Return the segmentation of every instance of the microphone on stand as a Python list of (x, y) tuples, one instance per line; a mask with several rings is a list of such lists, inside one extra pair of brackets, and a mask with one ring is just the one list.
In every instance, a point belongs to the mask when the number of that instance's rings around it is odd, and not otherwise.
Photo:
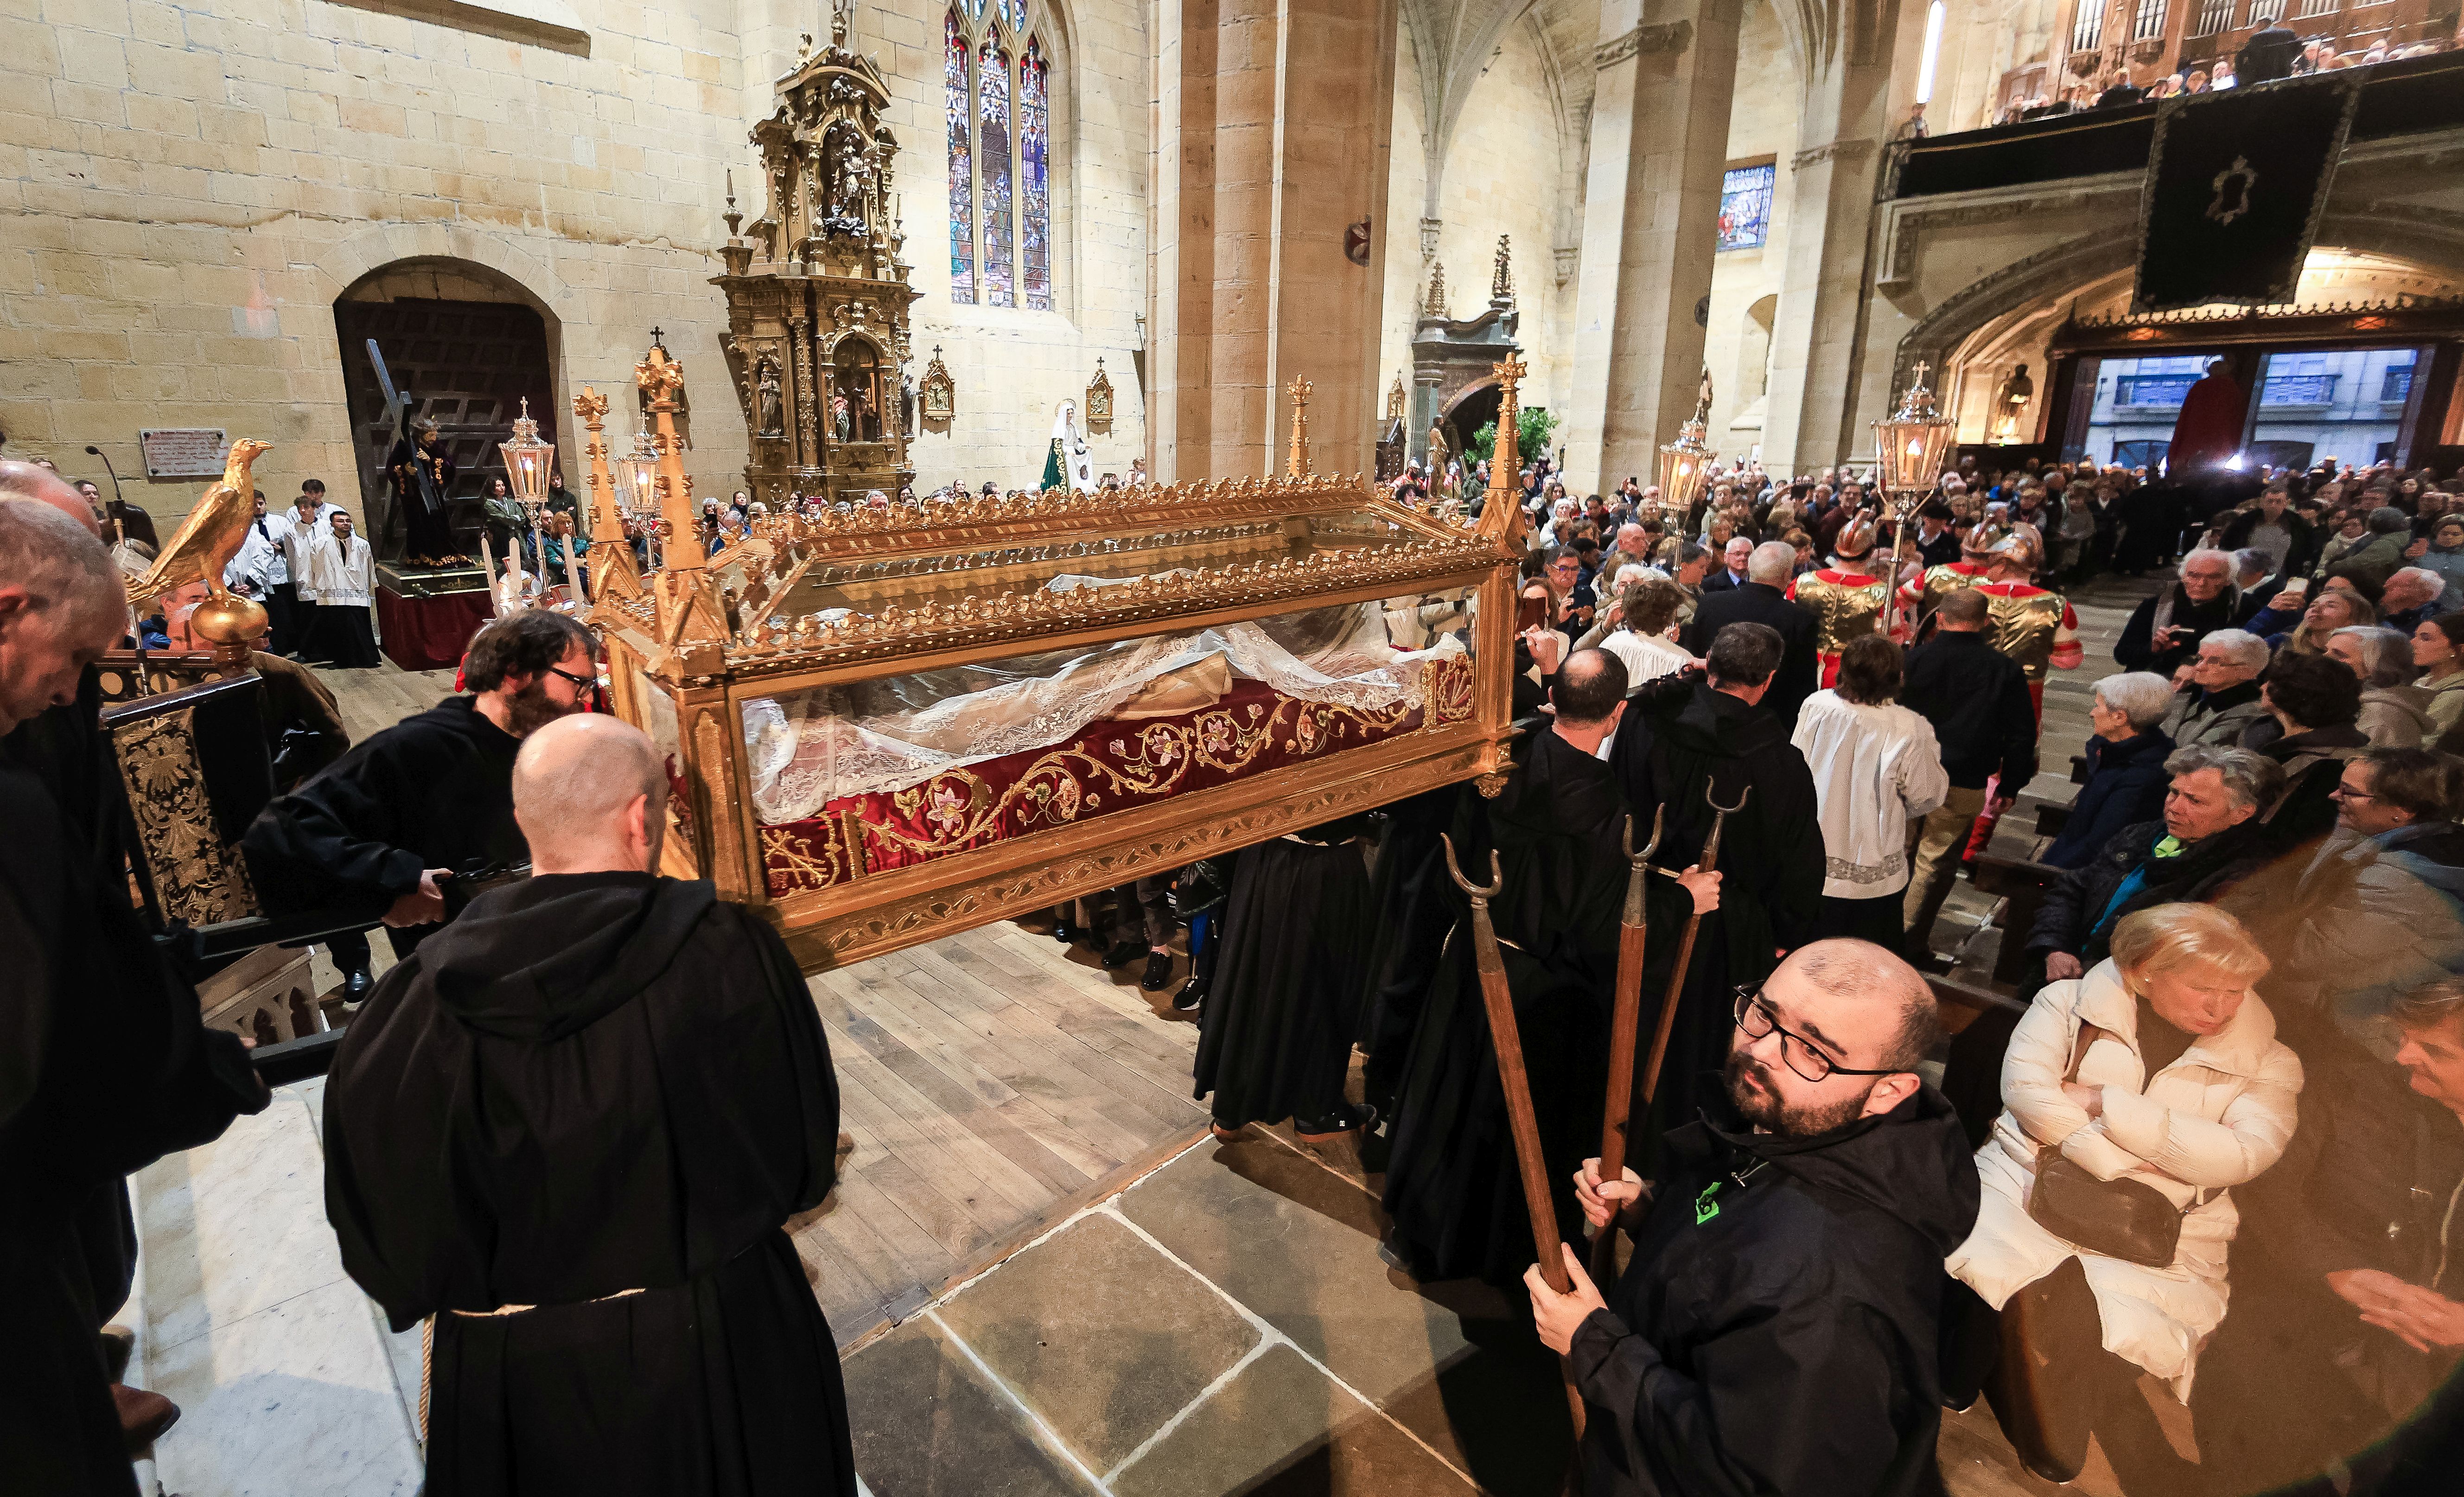
[(84, 450), (87, 454), (97, 456), (101, 459), (114, 485), (115, 502), (124, 502), (119, 479), (108, 456), (94, 445), (87, 445)]

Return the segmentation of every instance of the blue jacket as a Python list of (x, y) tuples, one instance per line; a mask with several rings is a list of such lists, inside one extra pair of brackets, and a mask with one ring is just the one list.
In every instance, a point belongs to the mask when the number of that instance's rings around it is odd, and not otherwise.
[(2145, 732), (2119, 742), (2092, 737), (2085, 748), (2090, 776), (2077, 797), (2066, 827), (2041, 860), (2054, 868), (2072, 869), (2087, 864), (2111, 837), (2127, 826), (2161, 819), (2169, 782), (2163, 765), (2176, 744), (2163, 732)]

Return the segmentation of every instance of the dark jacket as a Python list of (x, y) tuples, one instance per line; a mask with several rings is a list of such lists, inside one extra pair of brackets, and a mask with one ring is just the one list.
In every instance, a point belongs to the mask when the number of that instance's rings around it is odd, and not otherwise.
[(2269, 950), (2276, 962), (2265, 990), (2287, 1043), (2300, 1049), (2299, 1032), (2335, 1024), (2355, 1036), (2382, 1030), (2392, 1001), (2464, 965), (2464, 826), (2441, 821), (2416, 824), (2367, 836), (2339, 827), (2301, 869), (2297, 906), (2269, 926)]
[(2414, 539), (2408, 531), (2369, 535), (2321, 572), (2321, 584), (2340, 577), (2349, 580), (2356, 589), (2375, 604), (2382, 595), (2387, 582), (2393, 573), (2409, 564), (2403, 554)]
[(1734, 590), (1744, 585), (1744, 581), (1722, 564), (1716, 567), (1706, 575), (1700, 590), (1705, 595)]
[[(2074, 954), (2088, 968), (2108, 957), (2110, 935), (2121, 917), (2160, 903), (2212, 902), (2267, 863), (2269, 844), (2258, 819), (2254, 817), (2163, 860), (2151, 857), (2155, 846), (2168, 835), (2161, 819), (2126, 827), (2110, 838), (2091, 860), (2064, 874), (2046, 893), (2024, 949), (2031, 955)], [(2147, 876), (2105, 919), (2105, 911), (2127, 879), (2145, 866)]]
[(2349, 724), (2278, 737), (2261, 743), (2246, 737), (2245, 744), (2285, 767), (2287, 782), (2283, 793), (2263, 817), (2271, 840), (2279, 850), (2294, 848), (2329, 833), (2338, 819), (2331, 794), (2341, 780), (2343, 764), (2368, 744), (2367, 737)]
[[(2285, 564), (2278, 569), (2277, 576), (2305, 575), (2318, 553), (2321, 542), (2310, 521), (2288, 506), (2278, 522), (2292, 539)], [(2236, 511), (2223, 525), (2219, 533), (2218, 548), (2230, 552), (2247, 547), (2261, 518), (2261, 512), (2255, 508)]]
[[(2145, 671), (2169, 675), (2176, 666), (2196, 652), (2199, 640), (2214, 630), (2229, 627), (2238, 605), (2238, 596), (2230, 586), (2204, 605), (2190, 601), (2177, 583), (2140, 604), (2129, 618), (2114, 650), (2114, 659), (2127, 670)], [(2160, 611), (2166, 612), (2167, 626), (2190, 630), (2188, 639), (2173, 635), (2170, 643), (2160, 645), (2154, 637), (2155, 617)]]
[(2066, 827), (2040, 860), (2056, 868), (2072, 869), (2080, 866), (2123, 827), (2161, 817), (2169, 782), (2163, 765), (2176, 744), (2161, 731), (2149, 731), (2118, 742), (2093, 737), (2086, 745), (2089, 778), (2077, 796)]
[(249, 827), (243, 842), (269, 903), (282, 911), (327, 908), (357, 899), (380, 908), (417, 888), (424, 870), (441, 868), (468, 873), (527, 862), (527, 845), (514, 818), (509, 782), (520, 742), (474, 709), (475, 697), (457, 695), (367, 738), (317, 777), (272, 802)]
[(1979, 1207), (1979, 1178), (1951, 1108), (1929, 1084), (1891, 1112), (1802, 1140), (1746, 1131), (1725, 1108), (1669, 1134), (1655, 1201), (1638, 1235), (1631, 1267), (1573, 1337), (1569, 1366), (1591, 1413), (1581, 1445), (1582, 1489), (1593, 1497), (1820, 1492), (1880, 1497), (1943, 1490), (1934, 1452), (1941, 1413), (1936, 1333), (1947, 1283), (1941, 1262), (1970, 1232)]
[(1980, 789), (1998, 773), (2005, 794), (2017, 794), (2037, 773), (2038, 726), (2022, 667), (1991, 646), (1982, 631), (1943, 629), (1908, 653), (1900, 703), (1922, 715), (1933, 726), (1951, 785)]
[(1750, 582), (1721, 591), (1712, 591), (1707, 583), (1694, 618), (1683, 634), (1683, 647), (1699, 658), (1705, 655), (1721, 628), (1731, 623), (1749, 622), (1770, 626), (1781, 635), (1784, 648), (1781, 664), (1764, 703), (1785, 727), (1793, 727), (1802, 702), (1818, 688), (1819, 669), (1815, 651), (1817, 622), (1813, 611), (1787, 599), (1780, 587)]

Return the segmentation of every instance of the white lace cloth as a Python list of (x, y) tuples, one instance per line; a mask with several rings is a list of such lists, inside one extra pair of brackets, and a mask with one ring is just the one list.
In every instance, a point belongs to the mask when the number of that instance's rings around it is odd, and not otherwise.
[[(913, 786), (949, 769), (1066, 741), (1125, 703), (1158, 677), (1220, 654), (1235, 675), (1264, 682), (1288, 696), (1367, 710), (1424, 704), (1428, 665), (1466, 651), (1452, 636), (1425, 649), (1400, 652), (1389, 647), (1383, 606), (1375, 603), (1125, 641), (1074, 654), (1057, 653), (748, 701), (744, 719), (754, 806), (763, 826), (809, 818), (833, 799)], [(1048, 584), (1055, 590), (1126, 581), (1064, 576)], [(1302, 644), (1297, 653), (1275, 635)]]

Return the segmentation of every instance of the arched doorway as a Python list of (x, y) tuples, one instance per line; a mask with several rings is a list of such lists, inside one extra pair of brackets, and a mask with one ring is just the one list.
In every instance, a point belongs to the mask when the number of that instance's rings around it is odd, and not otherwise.
[(481, 495), (505, 470), (498, 444), (509, 438), (525, 403), (544, 440), (555, 442), (559, 426), (553, 369), (561, 328), (552, 312), (510, 276), (470, 261), (437, 257), (398, 261), (377, 268), (347, 287), (333, 304), (365, 528), (381, 558), (400, 556), (405, 526), (388, 499), (384, 469), (400, 432), (368, 347), (373, 341), (396, 393), (408, 403), (407, 430), (432, 419), (457, 471), (450, 492), (455, 537), (476, 557)]
[(1502, 389), (1493, 375), (1475, 382), (1455, 394), (1442, 410), (1439, 419), (1448, 442), (1450, 452), (1461, 453), (1471, 436), (1483, 427), (1495, 421), (1502, 405)]

